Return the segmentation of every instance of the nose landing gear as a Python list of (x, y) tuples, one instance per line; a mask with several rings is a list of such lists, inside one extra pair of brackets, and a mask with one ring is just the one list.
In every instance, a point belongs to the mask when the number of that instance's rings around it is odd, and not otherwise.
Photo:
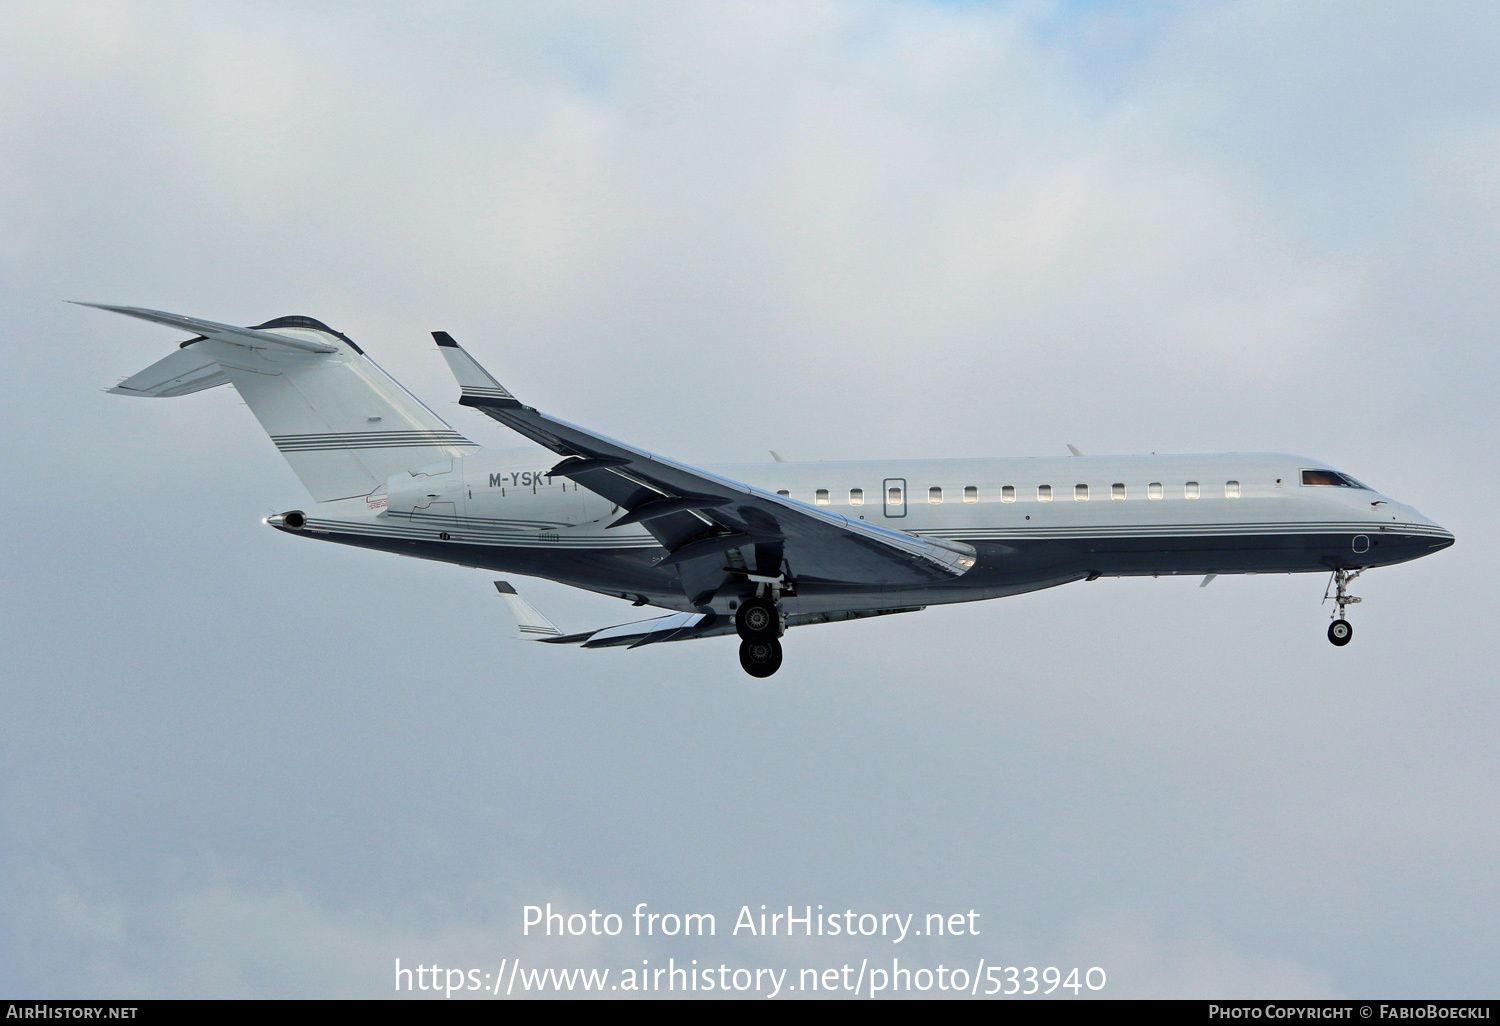
[(1339, 647), (1347, 645), (1352, 639), (1352, 625), (1346, 620), (1346, 606), (1361, 602), (1361, 598), (1348, 594), (1348, 585), (1363, 572), (1363, 568), (1354, 570), (1338, 569), (1333, 572), (1324, 596), (1325, 603), (1331, 598), (1337, 607), (1327, 632), (1327, 637), (1332, 644)]

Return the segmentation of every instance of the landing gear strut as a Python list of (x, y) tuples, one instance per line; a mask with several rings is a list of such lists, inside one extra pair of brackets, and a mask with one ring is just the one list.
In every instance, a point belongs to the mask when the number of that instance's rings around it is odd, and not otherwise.
[(1346, 620), (1346, 606), (1361, 602), (1361, 598), (1348, 594), (1348, 586), (1352, 581), (1363, 573), (1363, 569), (1350, 570), (1337, 568), (1333, 573), (1328, 586), (1325, 590), (1324, 603), (1331, 599), (1337, 604), (1327, 634), (1329, 640), (1333, 645), (1341, 647), (1347, 645), (1352, 639), (1352, 625)]

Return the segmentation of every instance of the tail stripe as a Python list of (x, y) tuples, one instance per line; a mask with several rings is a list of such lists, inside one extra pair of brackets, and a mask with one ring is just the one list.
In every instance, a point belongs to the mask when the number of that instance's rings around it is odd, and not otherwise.
[(347, 449), (394, 448), (440, 445), (470, 445), (474, 444), (455, 430), (441, 431), (393, 431), (271, 435), (272, 440), (281, 452), (290, 452)]

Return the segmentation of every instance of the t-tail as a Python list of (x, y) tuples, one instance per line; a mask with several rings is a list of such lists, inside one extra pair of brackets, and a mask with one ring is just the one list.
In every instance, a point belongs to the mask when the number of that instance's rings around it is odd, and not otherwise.
[(289, 315), (247, 329), (143, 308), (80, 304), (143, 319), (195, 334), (174, 352), (108, 390), (113, 394), (160, 398), (177, 397), (228, 383), (234, 386), (313, 497), (320, 502), (369, 494), (383, 486), (391, 475), (475, 452), (479, 447), (452, 428), (370, 359), (350, 338), (309, 317)]

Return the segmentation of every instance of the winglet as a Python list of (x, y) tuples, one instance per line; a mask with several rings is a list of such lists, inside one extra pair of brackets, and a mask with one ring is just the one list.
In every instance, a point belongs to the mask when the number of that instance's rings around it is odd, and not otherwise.
[(1080, 451), (1077, 447), (1070, 443), (1066, 443), (1067, 447), (1070, 451), (1071, 455), (1075, 457), (1083, 457), (1085, 454)]
[(514, 622), (514, 627), (511, 636), (522, 640), (548, 640), (562, 637), (563, 633), (529, 602), (520, 596), (507, 581), (494, 581), (495, 586)]
[(473, 406), (520, 406), (519, 401), (476, 361), (447, 332), (433, 331), (432, 335), (461, 389), (461, 404)]

